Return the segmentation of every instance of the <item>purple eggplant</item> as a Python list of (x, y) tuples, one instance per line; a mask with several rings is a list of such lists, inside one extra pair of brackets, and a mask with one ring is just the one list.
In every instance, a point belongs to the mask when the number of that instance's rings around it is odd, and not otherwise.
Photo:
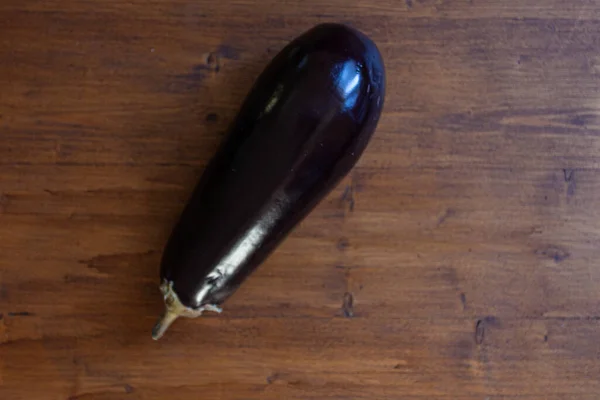
[(169, 239), (163, 254), (160, 276), (166, 311), (153, 329), (153, 339), (159, 339), (178, 316), (197, 317), (205, 310), (220, 311), (219, 307), (266, 258), (296, 225), (320, 202), (353, 167), (367, 145), (376, 127), (383, 106), (385, 90), (385, 73), (382, 58), (375, 44), (363, 34), (352, 28), (338, 24), (322, 24), (311, 29), (287, 45), (270, 63), (256, 81), (233, 122), (225, 139), (203, 174)]

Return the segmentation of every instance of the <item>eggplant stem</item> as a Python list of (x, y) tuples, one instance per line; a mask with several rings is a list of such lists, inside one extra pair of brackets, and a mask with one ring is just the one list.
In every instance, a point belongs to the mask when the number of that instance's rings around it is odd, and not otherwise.
[(165, 280), (160, 286), (160, 289), (163, 294), (166, 310), (155, 325), (152, 331), (152, 336), (155, 341), (161, 338), (172, 323), (181, 316), (189, 318), (194, 318), (202, 315), (203, 311), (211, 311), (221, 313), (221, 308), (213, 304), (207, 304), (197, 309), (192, 309), (187, 307), (182, 304), (173, 288), (173, 283)]
[(177, 313), (167, 310), (161, 317), (155, 325), (152, 331), (152, 337), (155, 341), (161, 338), (169, 327), (179, 316)]

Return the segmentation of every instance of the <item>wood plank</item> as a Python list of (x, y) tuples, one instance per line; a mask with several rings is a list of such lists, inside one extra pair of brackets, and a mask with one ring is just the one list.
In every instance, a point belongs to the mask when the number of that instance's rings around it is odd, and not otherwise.
[[(475, 322), (438, 319), (401, 321), (385, 318), (322, 319), (312, 318), (265, 320), (258, 318), (237, 320), (219, 317), (200, 320), (183, 321), (174, 326), (174, 332), (165, 341), (151, 346), (143, 326), (134, 326), (125, 320), (104, 327), (104, 333), (88, 335), (64, 331), (67, 336), (16, 340), (3, 350), (4, 356), (23, 360), (19, 367), (8, 369), (9, 391), (12, 376), (18, 376), (33, 367), (32, 360), (25, 357), (35, 348), (39, 353), (39, 358), (52, 366), (54, 381), (47, 381), (46, 385), (72, 395), (100, 392), (101, 398), (118, 398), (131, 388), (140, 396), (157, 391), (162, 394), (182, 386), (189, 397), (199, 393), (225, 398), (236, 398), (236, 392), (258, 398), (346, 398), (394, 397), (401, 393), (424, 393), (446, 399), (449, 393), (459, 393), (469, 399), (488, 395), (530, 398), (552, 391), (558, 396), (588, 396), (597, 393), (599, 386), (598, 343), (592, 337), (598, 328), (597, 321), (568, 320), (508, 321), (488, 318)], [(531, 386), (530, 382), (543, 380), (551, 373), (554, 379), (544, 387)], [(15, 318), (8, 320), (9, 326), (20, 324)], [(348, 363), (349, 354), (361, 362)], [(107, 350), (101, 353), (96, 350), (99, 346)]]

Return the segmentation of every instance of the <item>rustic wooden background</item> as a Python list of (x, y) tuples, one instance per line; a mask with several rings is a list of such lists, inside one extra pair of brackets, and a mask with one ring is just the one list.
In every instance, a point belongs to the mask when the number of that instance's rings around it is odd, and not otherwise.
[[(320, 399), (497, 400), (501, 399), (596, 400), (600, 391), (600, 174), (600, 2), (589, 0), (330, 0), (326, 1), (72, 0), (1, 0), (0, 5), (0, 397), (4, 400)], [(158, 288), (158, 263), (165, 240), (195, 183), (257, 75), (272, 56), (296, 35), (323, 21), (340, 21), (360, 28), (378, 42), (387, 64), (388, 95), (379, 129), (358, 167), (298, 229), (225, 306), (225, 314), (178, 321), (160, 342), (151, 341), (150, 330), (162, 308)]]

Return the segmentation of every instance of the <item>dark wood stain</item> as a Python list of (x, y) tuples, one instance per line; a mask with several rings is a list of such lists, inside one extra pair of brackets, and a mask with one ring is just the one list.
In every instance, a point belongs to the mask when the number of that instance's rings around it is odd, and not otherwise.
[(565, 260), (569, 258), (571, 254), (566, 248), (562, 246), (552, 245), (548, 245), (539, 248), (535, 250), (535, 254), (541, 255), (551, 259), (557, 263), (560, 263)]
[(219, 72), (220, 70), (220, 57), (219, 53), (216, 53), (213, 52), (209, 53), (206, 59), (206, 63), (204, 64), (199, 65), (195, 68), (205, 69), (209, 69), (215, 72)]
[(350, 243), (348, 239), (346, 238), (340, 238), (337, 243), (336, 246), (338, 250), (343, 251), (347, 249), (350, 245)]
[(473, 348), (474, 348), (472, 340), (462, 339), (457, 342), (453, 344), (453, 345), (450, 349), (452, 357), (455, 359), (467, 362), (472, 359), (473, 355)]
[(22, 317), (33, 316), (34, 314), (30, 312), (24, 311), (19, 311), (17, 312), (9, 312), (6, 314), (10, 317)]
[(119, 269), (135, 263), (145, 263), (158, 259), (156, 256), (157, 252), (151, 250), (149, 251), (134, 253), (121, 253), (102, 255), (98, 255), (88, 260), (80, 260), (79, 263), (87, 265), (87, 267), (101, 273), (114, 273), (119, 272)]
[(355, 202), (354, 195), (354, 189), (352, 185), (347, 185), (341, 197), (341, 203), (347, 205), (349, 211), (352, 212), (354, 211)]
[[(600, 92), (600, 5), (593, 1), (486, 0), (324, 1), (290, 2), (161, 0), (40, 2), (3, 0), (0, 48), (0, 399), (243, 399), (247, 400), (386, 399), (597, 399), (600, 388), (598, 355), (600, 283), (596, 265), (600, 232), (598, 219), (600, 127), (598, 96)], [(386, 66), (389, 88), (379, 127), (358, 165), (327, 202), (321, 203), (225, 306), (223, 314), (178, 321), (162, 343), (150, 340), (150, 329), (162, 307), (157, 278), (162, 247), (199, 174), (211, 159), (226, 127), (266, 63), (294, 37), (317, 22), (344, 21), (364, 31), (380, 46)]]
[(346, 318), (350, 318), (354, 316), (354, 312), (353, 308), (354, 304), (354, 298), (352, 294), (352, 293), (347, 292), (344, 294), (342, 308), (343, 314)]
[(485, 316), (482, 320), (487, 326), (498, 327), (500, 326), (500, 322), (498, 318), (494, 316), (488, 315), (489, 316)]
[(453, 208), (449, 208), (445, 210), (445, 212), (438, 218), (437, 225), (438, 227), (446, 222), (446, 220), (456, 215), (456, 210), (452, 209)]
[(274, 383), (278, 380), (280, 375), (278, 373), (274, 373), (268, 376), (267, 375), (266, 381), (269, 385)]
[(63, 278), (65, 284), (83, 284), (96, 285), (102, 282), (102, 278), (94, 276), (84, 275), (70, 274), (66, 274)]
[(8, 298), (8, 291), (7, 286), (0, 282), (0, 300), (2, 301), (6, 301)]
[(475, 324), (475, 342), (477, 345), (481, 345), (484, 343), (486, 332), (489, 328), (501, 328), (500, 323), (498, 319), (494, 316), (486, 316), (477, 320)]
[(230, 60), (237, 61), (240, 59), (240, 54), (239, 50), (230, 45), (223, 44), (218, 47), (217, 54), (218, 54), (222, 57)]
[(9, 199), (8, 195), (4, 194), (5, 193), (0, 193), (0, 214), (4, 212), (6, 212), (5, 211), (9, 204)]
[(477, 320), (476, 324), (475, 325), (475, 343), (479, 345), (483, 344), (485, 336), (485, 326), (486, 324), (484, 320)]
[(205, 120), (208, 122), (214, 122), (218, 121), (218, 114), (214, 113), (210, 113), (206, 115)]
[(581, 127), (585, 127), (598, 121), (598, 116), (594, 114), (588, 113), (590, 114), (577, 114), (570, 118), (569, 123), (575, 126)]
[(450, 266), (443, 266), (437, 268), (440, 278), (451, 286), (455, 288), (459, 286), (460, 280), (457, 271), (454, 267)]
[(576, 170), (574, 169), (563, 169), (564, 179), (567, 184), (566, 194), (568, 199), (574, 196), (576, 191)]
[(570, 182), (574, 178), (574, 174), (575, 170), (571, 169), (563, 169), (563, 173), (565, 182)]

